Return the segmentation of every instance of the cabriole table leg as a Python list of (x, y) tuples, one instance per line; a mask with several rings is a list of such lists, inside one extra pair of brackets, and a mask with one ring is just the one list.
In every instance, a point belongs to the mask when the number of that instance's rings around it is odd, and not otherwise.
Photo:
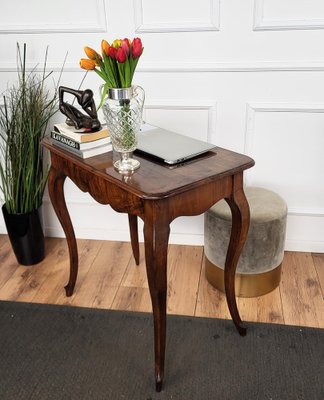
[(151, 215), (144, 223), (144, 230), (145, 252), (147, 274), (153, 310), (154, 328), (155, 369), (156, 391), (161, 392), (164, 374), (165, 349), (166, 335), (166, 305), (167, 283), (167, 256), (168, 242), (170, 230), (169, 224), (162, 221), (158, 221)]
[(138, 220), (136, 215), (134, 215), (128, 214), (129, 223), (130, 231), (131, 244), (134, 258), (137, 266), (138, 264), (139, 266), (139, 250), (138, 231)]
[(232, 227), (229, 245), (226, 257), (224, 273), (226, 298), (230, 313), (234, 323), (240, 335), (246, 335), (246, 328), (243, 324), (238, 311), (235, 294), (235, 274), (238, 261), (245, 242), (247, 237), (249, 227), (250, 215), (249, 206), (243, 190), (243, 175), (233, 176), (234, 185), (233, 186), (233, 193), (231, 197), (225, 199), (229, 205), (232, 213)]
[(69, 249), (70, 263), (70, 274), (68, 283), (65, 287), (67, 297), (68, 296), (72, 296), (78, 273), (78, 253), (74, 230), (66, 205), (63, 188), (66, 176), (62, 174), (53, 167), (49, 170), (48, 185), (49, 195), (56, 214), (65, 233)]

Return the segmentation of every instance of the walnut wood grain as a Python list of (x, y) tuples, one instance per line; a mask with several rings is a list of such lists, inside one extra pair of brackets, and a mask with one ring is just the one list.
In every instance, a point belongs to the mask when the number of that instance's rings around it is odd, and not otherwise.
[(138, 230), (138, 223), (137, 216), (129, 214), (128, 215), (130, 231), (131, 243), (133, 254), (136, 264), (137, 265), (139, 265), (139, 257), (140, 257), (139, 253), (139, 249)]
[(237, 265), (242, 250), (247, 237), (250, 220), (250, 215), (249, 206), (243, 190), (243, 173), (233, 176), (233, 188), (231, 196), (224, 198), (230, 207), (232, 215), (232, 224), (230, 240), (225, 262), (224, 282), (227, 301), (230, 313), (234, 323), (238, 331), (242, 336), (246, 335), (246, 328), (242, 323), (237, 307), (235, 296), (235, 268), (232, 266)]
[(69, 250), (70, 262), (70, 275), (68, 283), (65, 287), (67, 297), (68, 296), (72, 296), (76, 281), (78, 272), (78, 253), (74, 230), (66, 205), (63, 188), (66, 176), (61, 173), (60, 170), (55, 168), (55, 166), (51, 166), (48, 179), (48, 189), (50, 198), (55, 211), (64, 231), (67, 241)]
[[(167, 213), (162, 212), (166, 207), (161, 207), (161, 202), (152, 201), (146, 203), (145, 210), (146, 219), (144, 225), (145, 258), (146, 262), (147, 275), (152, 304), (154, 324), (155, 364), (156, 390), (161, 392), (164, 372), (165, 345), (166, 339), (166, 306), (167, 284), (167, 252), (170, 229), (168, 217)], [(163, 200), (162, 204), (167, 207), (168, 200)]]
[(71, 295), (77, 278), (77, 248), (72, 224), (66, 207), (63, 190), (63, 183), (67, 176), (83, 191), (88, 193), (101, 204), (108, 204), (117, 211), (128, 214), (133, 255), (138, 265), (139, 259), (137, 216), (144, 221), (145, 256), (147, 275), (153, 310), (156, 390), (161, 391), (164, 373), (166, 332), (167, 250), (171, 223), (176, 217), (198, 215), (206, 211), (220, 199), (225, 198), (230, 206), (233, 217), (232, 233), (226, 259), (225, 272), (225, 283), (227, 302), (234, 324), (241, 335), (245, 334), (246, 330), (242, 323), (236, 304), (234, 278), (238, 259), (246, 238), (249, 225), (249, 209), (243, 189), (243, 171), (253, 166), (254, 162), (250, 157), (219, 148), (188, 162), (173, 167), (153, 161), (143, 156), (136, 155), (142, 166), (131, 176), (124, 177), (113, 168), (114, 153), (110, 152), (83, 160), (52, 144), (50, 138), (44, 138), (43, 144), (51, 153), (51, 164), (49, 186), (51, 201), (66, 235), (70, 254), (70, 276), (66, 294)]

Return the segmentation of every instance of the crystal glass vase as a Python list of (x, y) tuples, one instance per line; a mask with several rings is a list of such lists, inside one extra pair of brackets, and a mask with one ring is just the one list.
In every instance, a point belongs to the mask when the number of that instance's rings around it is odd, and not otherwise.
[(120, 159), (114, 163), (114, 167), (121, 173), (130, 173), (137, 169), (140, 165), (139, 161), (133, 158), (132, 155), (137, 146), (137, 135), (141, 127), (143, 108), (145, 96), (144, 90), (139, 86), (132, 86), (128, 88), (108, 88), (107, 96), (103, 104), (103, 112), (107, 123), (107, 127), (110, 132), (113, 148), (116, 151), (120, 154)]

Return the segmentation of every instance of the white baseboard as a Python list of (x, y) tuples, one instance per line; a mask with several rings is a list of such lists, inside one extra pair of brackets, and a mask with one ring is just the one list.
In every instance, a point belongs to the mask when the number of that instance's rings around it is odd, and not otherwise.
[[(104, 240), (119, 241), (130, 241), (130, 236), (128, 231), (124, 230), (112, 230), (108, 231), (104, 229), (75, 229), (75, 234), (78, 239)], [(203, 245), (204, 241), (203, 235), (199, 234), (193, 234), (173, 233), (171, 232), (169, 240), (170, 244), (197, 245)], [(45, 227), (45, 237), (65, 237), (64, 231), (60, 228), (52, 227)], [(139, 241), (142, 242), (144, 241), (143, 237), (143, 233), (139, 230)]]
[[(125, 230), (113, 230), (109, 231), (102, 229), (82, 229), (78, 228), (75, 233), (77, 238), (82, 239), (100, 240), (123, 241), (130, 241), (129, 231)], [(289, 251), (324, 253), (324, 241), (291, 240), (287, 238), (285, 245), (285, 250)], [(169, 242), (171, 244), (194, 245), (204, 246), (204, 238), (202, 234), (181, 233), (177, 232), (173, 233), (171, 231)], [(65, 237), (63, 230), (57, 227), (45, 227), (45, 237)], [(7, 234), (7, 231), (5, 227), (0, 225), (0, 234)], [(139, 241), (143, 243), (143, 235), (141, 231), (139, 231)]]
[[(75, 233), (77, 238), (82, 239), (102, 240), (123, 241), (130, 241), (129, 231), (125, 229), (119, 230), (114, 229), (112, 230), (92, 228), (75, 228)], [(306, 240), (297, 240), (286, 238), (285, 249), (287, 251), (313, 252), (318, 253), (324, 253), (324, 241)], [(199, 234), (179, 232), (171, 232), (169, 242), (171, 244), (196, 245), (204, 245), (204, 239), (203, 234)], [(59, 227), (45, 227), (44, 233), (46, 237), (65, 237), (63, 230)], [(0, 224), (0, 234), (7, 234), (6, 226)], [(139, 241), (143, 243), (143, 237), (142, 230), (139, 228)]]
[(319, 253), (324, 253), (324, 241), (313, 241), (293, 240), (286, 240), (285, 246), (285, 250), (288, 251), (308, 252)]

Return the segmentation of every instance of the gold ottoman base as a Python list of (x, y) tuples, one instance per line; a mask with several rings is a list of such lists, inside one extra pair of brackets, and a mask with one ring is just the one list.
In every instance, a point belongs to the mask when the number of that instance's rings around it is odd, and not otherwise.
[[(255, 274), (246, 274), (236, 273), (235, 278), (235, 288), (236, 296), (243, 297), (255, 297), (263, 295), (272, 291), (279, 285), (281, 273), (281, 264), (273, 270), (267, 272)], [(205, 271), (208, 282), (217, 289), (225, 293), (224, 280), (224, 270), (210, 262), (205, 255)]]

